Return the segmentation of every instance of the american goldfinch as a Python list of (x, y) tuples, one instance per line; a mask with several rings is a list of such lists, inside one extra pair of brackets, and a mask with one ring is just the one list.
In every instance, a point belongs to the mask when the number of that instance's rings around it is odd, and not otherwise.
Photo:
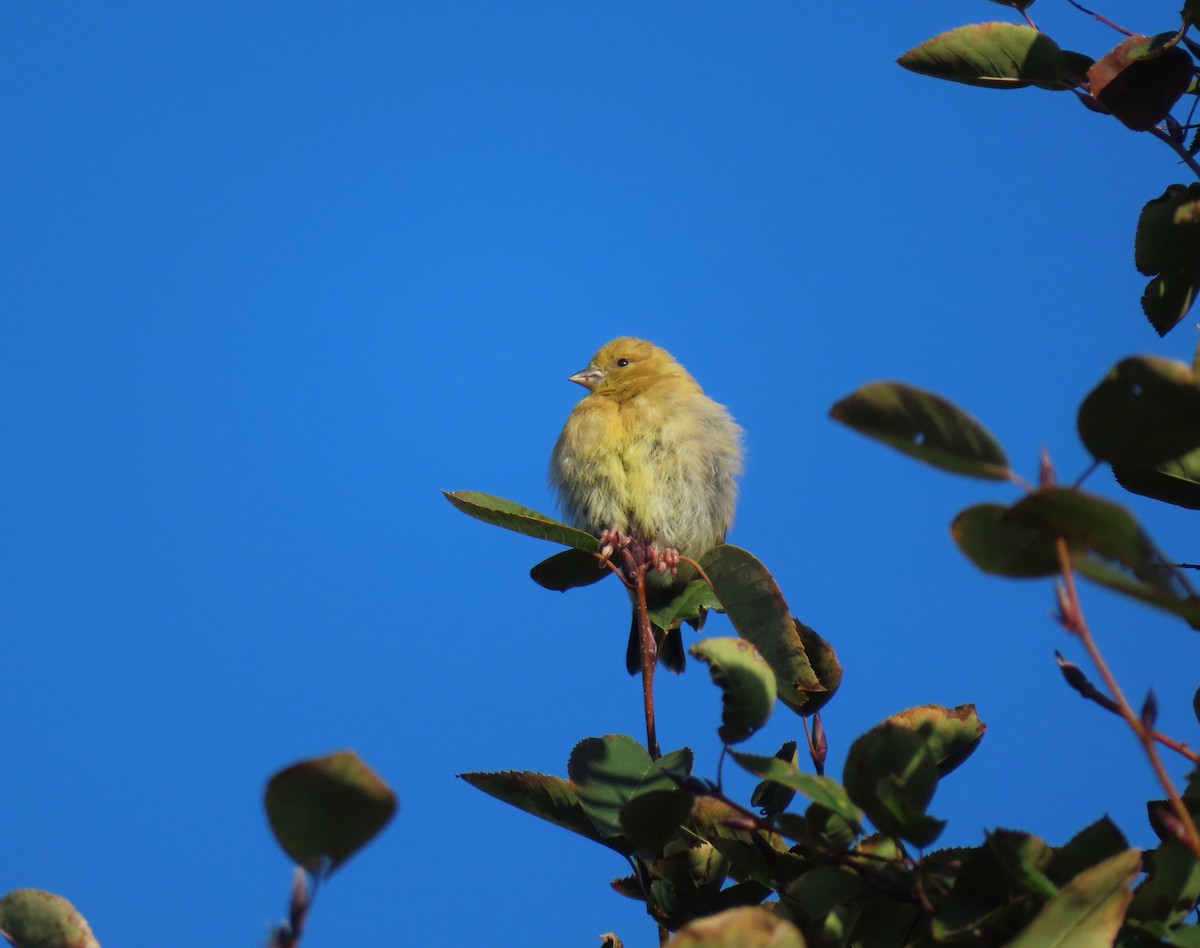
[[(622, 336), (599, 348), (587, 367), (568, 378), (590, 390), (571, 411), (551, 455), (549, 478), (567, 522), (597, 536), (609, 529), (656, 547), (697, 558), (722, 541), (732, 521), (737, 491), (735, 479), (742, 472), (742, 431), (725, 407), (706, 396), (697, 382), (667, 351), (645, 340)], [(647, 593), (651, 606), (664, 603), (686, 586), (692, 572), (685, 565), (675, 574), (652, 571), (647, 574)], [(668, 631), (659, 648), (660, 662), (678, 672), (685, 665), (682, 638), (678, 628)], [(636, 607), (626, 665), (632, 675), (641, 665)]]

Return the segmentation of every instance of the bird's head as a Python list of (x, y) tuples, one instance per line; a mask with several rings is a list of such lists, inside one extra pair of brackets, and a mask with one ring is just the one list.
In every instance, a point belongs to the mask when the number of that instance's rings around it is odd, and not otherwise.
[(633, 395), (658, 382), (671, 378), (691, 381), (691, 377), (665, 350), (648, 341), (633, 337), (619, 337), (602, 346), (595, 354), (587, 367), (569, 377), (570, 381), (576, 382), (594, 392)]

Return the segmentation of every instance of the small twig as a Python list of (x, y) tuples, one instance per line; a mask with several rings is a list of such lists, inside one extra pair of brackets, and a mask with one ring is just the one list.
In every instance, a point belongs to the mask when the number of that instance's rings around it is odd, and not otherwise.
[(309, 875), (302, 867), (295, 866), (288, 920), (272, 932), (268, 948), (297, 948), (304, 930), (308, 913), (315, 898), (318, 876), (312, 876), (312, 884), (309, 888)]
[[(1086, 677), (1078, 666), (1065, 659), (1057, 650), (1055, 656), (1066, 681), (1082, 697), (1095, 703), (1107, 711), (1120, 716), (1120, 709), (1116, 702), (1104, 694)], [(1190, 749), (1186, 742), (1179, 741), (1157, 730), (1152, 730), (1152, 736), (1157, 742), (1182, 755), (1194, 763), (1200, 761), (1200, 755)]]
[(1109, 693), (1116, 704), (1118, 712), (1140, 741), (1158, 780), (1165, 790), (1180, 827), (1180, 840), (1200, 859), (1200, 836), (1191, 815), (1167, 773), (1157, 749), (1154, 736), (1126, 700), (1097, 645), (1084, 618), (1076, 586), (1068, 547), (1065, 539), (1058, 537), (1055, 543), (1063, 584), (1059, 597), (1062, 620), (1067, 629), (1079, 637), (1102, 678)]
[(696, 560), (679, 553), (679, 561), (682, 563), (687, 563), (695, 569), (698, 575), (709, 587), (715, 593), (715, 589), (711, 580)]
[(1160, 128), (1153, 127), (1148, 130), (1152, 135), (1165, 143), (1175, 151), (1183, 163), (1187, 165), (1190, 171), (1200, 179), (1200, 165), (1193, 156), (1189, 154), (1184, 144), (1175, 140)]
[(1098, 460), (1094, 460), (1080, 475), (1072, 485), (1072, 489), (1079, 489), (1087, 478), (1098, 469), (1101, 462)]
[(1083, 6), (1075, 0), (1068, 0), (1066, 1), (1082, 12), (1091, 16), (1103, 24), (1127, 36), (1135, 35), (1132, 32), (1118, 25), (1099, 14)]

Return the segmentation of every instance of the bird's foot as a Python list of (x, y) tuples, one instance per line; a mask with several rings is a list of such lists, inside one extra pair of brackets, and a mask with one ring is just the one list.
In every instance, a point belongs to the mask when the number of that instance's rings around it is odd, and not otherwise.
[(601, 547), (600, 554), (603, 561), (611, 558), (614, 552), (628, 548), (632, 541), (631, 537), (624, 536), (615, 524), (614, 526), (601, 532), (599, 539)]
[(680, 561), (680, 554), (674, 548), (666, 548), (660, 551), (655, 544), (651, 544), (647, 551), (649, 562), (653, 568), (660, 573), (670, 572), (672, 576), (676, 575)]

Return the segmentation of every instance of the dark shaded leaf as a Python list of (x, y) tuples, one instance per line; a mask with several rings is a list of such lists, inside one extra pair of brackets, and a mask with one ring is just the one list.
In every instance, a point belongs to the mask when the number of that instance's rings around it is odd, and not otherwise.
[(352, 751), (347, 750), (300, 762), (274, 774), (267, 783), (264, 804), (270, 826), (279, 844), (294, 861), (311, 873), (321, 875), (332, 872), (369, 841), (391, 820), (398, 806), (394, 792)]
[(633, 841), (640, 851), (647, 853), (660, 853), (667, 844), (678, 835), (678, 829), (690, 814), (693, 803), (693, 796), (677, 788), (652, 790), (641, 793), (631, 798), (620, 810), (620, 821), (628, 838)]
[[(757, 785), (751, 795), (751, 806), (758, 807), (763, 816), (773, 816), (781, 813), (790, 805), (796, 790), (765, 779)], [(796, 741), (791, 740), (784, 743), (773, 757), (798, 770), (798, 746)]]
[(1068, 87), (1064, 82), (1065, 62), (1062, 51), (1052, 39), (1032, 27), (1004, 22), (989, 22), (958, 27), (932, 38), (903, 54), (897, 61), (903, 67), (924, 75), (984, 87), (1005, 89), (1036, 85), (1054, 89)]
[(1077, 490), (1061, 488), (1050, 488), (1031, 493), (1010, 508), (1004, 518), (1009, 523), (1038, 530), (1048, 537), (1061, 537), (1067, 541), (1074, 567), (1085, 577), (1109, 588), (1185, 618), (1193, 625), (1200, 623), (1200, 603), (1183, 574), (1165, 559), (1129, 512), (1117, 505)]
[(1189, 509), (1200, 509), (1200, 449), (1176, 459), (1165, 462), (1152, 469), (1121, 466), (1113, 466), (1113, 475), (1121, 486), (1130, 492)]
[(1064, 885), (1081, 872), (1129, 848), (1127, 839), (1109, 817), (1105, 816), (1083, 829), (1062, 846), (1054, 848), (1050, 862), (1045, 868), (1045, 874), (1056, 887)]
[(1200, 184), (1174, 184), (1167, 187), (1163, 194), (1144, 206), (1138, 220), (1135, 242), (1135, 263), (1140, 273), (1155, 277), (1148, 285), (1142, 299), (1143, 310), (1158, 333), (1163, 336), (1186, 315), (1193, 303), (1200, 284)]
[(532, 567), (530, 571), (531, 578), (538, 584), (553, 591), (565, 591), (594, 584), (606, 578), (612, 571), (601, 563), (593, 553), (582, 549), (572, 548), (555, 554)]
[(1003, 480), (1011, 477), (1008, 462), (1002, 447), (979, 422), (953, 404), (937, 395), (902, 383), (876, 382), (868, 384), (835, 404), (830, 413), (833, 418), (864, 434), (886, 443), (922, 461), (949, 471), (986, 479)]
[(1146, 36), (1138, 35), (1129, 37), (1093, 64), (1088, 73), (1091, 95), (1130, 129), (1141, 131), (1148, 130), (1163, 120), (1177, 101), (1187, 90), (1192, 78), (1193, 68), (1191, 57), (1177, 46), (1165, 48), (1162, 41), (1157, 42)]
[(1200, 387), (1190, 366), (1182, 362), (1150, 356), (1126, 358), (1117, 364), (1084, 400), (1078, 413), (1078, 430), (1084, 445), (1094, 457), (1115, 465), (1150, 468), (1200, 449)]
[(1001, 504), (987, 503), (968, 507), (956, 517), (951, 526), (951, 534), (962, 552), (983, 572), (1015, 578), (1028, 578), (1049, 576), (1058, 572), (1059, 564), (1052, 539), (1039, 530), (1011, 523), (1006, 516), (1009, 508)]

